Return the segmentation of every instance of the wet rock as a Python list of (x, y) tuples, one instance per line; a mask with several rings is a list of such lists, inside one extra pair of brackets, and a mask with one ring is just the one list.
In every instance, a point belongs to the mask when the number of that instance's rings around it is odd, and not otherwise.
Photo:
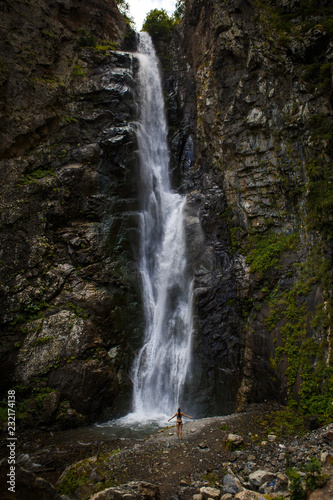
[(88, 415), (89, 419), (93, 420), (99, 416), (101, 408), (105, 408), (109, 401), (114, 399), (118, 390), (119, 382), (112, 365), (108, 365), (96, 359), (97, 360), (74, 361), (56, 369), (52, 373), (50, 377), (50, 384), (58, 389), (65, 398), (69, 400), (71, 405), (80, 413), (84, 415)]
[(61, 395), (62, 394), (58, 391), (52, 391), (51, 393), (46, 395), (43, 401), (42, 413), (41, 414), (40, 419), (41, 423), (49, 423), (53, 418), (55, 416), (58, 409)]
[[(309, 124), (312, 108), (329, 118), (331, 111), (329, 84), (324, 96), (315, 95), (309, 82), (296, 82), (297, 65), (301, 62), (306, 65), (320, 54), (320, 60), (329, 65), (332, 57), (331, 43), (320, 27), (311, 30), (303, 37), (289, 36), (288, 49), (276, 40), (280, 58), (278, 63), (267, 45), (270, 36), (252, 20), (267, 13), (264, 8), (241, 1), (236, 6), (213, 0), (208, 4), (200, 0), (189, 0), (183, 21), (174, 31), (174, 40), (172, 68), (165, 69), (165, 80), (175, 132), (170, 131), (172, 150), (172, 165), (183, 163), (179, 184), (188, 194), (188, 203), (196, 209), (196, 225), (202, 228), (200, 244), (192, 250), (193, 267), (196, 271), (194, 289), (197, 332), (196, 358), (198, 371), (208, 375), (198, 376), (204, 389), (223, 385), (223, 402), (218, 394), (206, 393), (211, 408), (222, 408), (225, 413), (236, 405), (241, 411), (249, 402), (285, 397), (286, 373), (280, 365), (274, 375), (268, 357), (274, 353), (273, 338), (282, 342), (281, 325), (268, 335), (265, 323), (270, 313), (265, 288), (272, 289), (278, 283), (290, 291), (299, 278), (292, 270), (291, 261), (303, 262), (310, 254), (299, 247), (296, 255), (288, 250), (281, 258), (281, 270), (272, 269), (265, 275), (255, 276), (248, 265), (249, 235), (282, 234), (293, 229), (308, 195), (295, 193), (308, 184), (304, 170), (297, 173), (291, 163), (305, 166), (309, 160), (299, 160), (309, 152), (303, 140), (304, 133), (311, 135)], [(192, 164), (188, 170), (182, 154), (189, 137), (193, 138), (194, 152)], [(237, 308), (242, 308), (245, 300), (254, 303), (245, 308), (246, 326), (242, 329)], [(295, 13), (297, 2), (280, 1), (285, 12)], [(316, 284), (312, 292), (322, 304)], [(311, 161), (316, 161), (316, 152), (311, 148)], [(286, 70), (283, 76), (278, 68), (279, 64)], [(190, 233), (195, 223), (189, 219)], [(239, 391), (236, 400), (232, 397), (235, 391)], [(295, 26), (299, 26), (299, 20), (294, 17)], [(295, 153), (290, 155), (290, 142)], [(324, 163), (330, 162), (330, 152)]]
[[(102, 415), (103, 411), (120, 412), (127, 406), (131, 383), (126, 376), (141, 335), (139, 293), (131, 241), (137, 239), (137, 222), (133, 213), (138, 206), (137, 185), (135, 171), (137, 164), (135, 128), (131, 122), (136, 119), (135, 91), (137, 62), (132, 54), (112, 51), (97, 51), (85, 43), (99, 35), (120, 44), (127, 30), (126, 23), (113, 2), (103, 5), (91, 1), (89, 16), (89, 29), (83, 37), (81, 27), (87, 28), (87, 8), (71, 0), (61, 7), (53, 1), (48, 8), (48, 30), (44, 31), (45, 13), (42, 1), (24, 5), (21, 15), (10, 9), (3, 12), (3, 27), (20, 24), (14, 44), (24, 52), (32, 42), (37, 51), (14, 64), (10, 63), (14, 54), (4, 50), (6, 34), (0, 52), (8, 63), (9, 86), (5, 88), (9, 127), (2, 130), (0, 169), (7, 179), (6, 189), (0, 188), (2, 238), (0, 275), (1, 327), (7, 342), (2, 342), (1, 353), (7, 376), (0, 382), (3, 390), (15, 383), (29, 387), (25, 400), (32, 399), (33, 391), (45, 393), (45, 382), (35, 382), (47, 376), (47, 391), (56, 390), (60, 397), (46, 396), (43, 407), (35, 408), (34, 418), (24, 415), (24, 425), (85, 423)], [(106, 352), (120, 344), (121, 352), (111, 367)], [(79, 376), (72, 389), (67, 376)], [(69, 408), (62, 409), (59, 403), (65, 399), (69, 400)], [(82, 76), (74, 76), (75, 69), (81, 68)], [(87, 377), (88, 383), (84, 394), (83, 377)], [(64, 381), (60, 383), (59, 370), (63, 371)], [(67, 368), (74, 360), (79, 360), (75, 367)], [(103, 383), (107, 389), (103, 401)]]
[[(59, 495), (56, 489), (49, 483), (46, 480), (36, 476), (33, 472), (27, 470), (16, 463), (14, 467), (15, 473), (13, 476), (13, 485), (9, 484), (10, 478), (8, 475), (10, 471), (7, 459), (3, 459), (0, 463), (0, 483), (2, 494), (1, 499), (6, 500), (15, 499), (36, 500), (37, 498), (47, 500), (67, 500), (67, 497)], [(8, 490), (9, 486), (13, 488), (11, 491)]]
[(57, 363), (61, 359), (67, 358), (68, 359), (77, 357), (90, 347), (101, 345), (101, 342), (96, 339), (92, 326), (67, 309), (55, 314), (44, 320), (39, 320), (28, 325), (29, 333), (25, 338), (19, 352), (16, 373), (17, 379), (26, 384), (34, 377), (50, 368)]

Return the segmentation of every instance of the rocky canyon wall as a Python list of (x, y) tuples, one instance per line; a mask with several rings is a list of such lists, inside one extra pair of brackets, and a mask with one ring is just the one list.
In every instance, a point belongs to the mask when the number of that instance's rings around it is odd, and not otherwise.
[(197, 363), (202, 366), (198, 383), (206, 386), (212, 395), (209, 403), (217, 412), (243, 408), (247, 403), (272, 398), (298, 405), (306, 412), (330, 414), (331, 391), (327, 388), (332, 382), (331, 330), (332, 222), (332, 49), (332, 9), (328, 2), (289, 2), (188, 0), (184, 18), (174, 33), (174, 61), (166, 71), (166, 86), (169, 98), (170, 141), (174, 155), (180, 162), (182, 188), (188, 192), (189, 208), (188, 229), (196, 277), (195, 294)]
[(137, 62), (133, 56), (120, 50), (133, 42), (133, 35), (114, 2), (74, 1), (1, 2), (1, 92), (2, 114), (1, 149), (1, 332), (2, 392), (14, 387), (18, 403), (17, 413), (22, 425), (55, 425), (59, 427), (74, 426), (98, 419), (110, 407), (114, 415), (128, 407), (131, 385), (128, 375), (134, 351), (140, 341), (142, 324), (140, 291), (133, 256), (137, 238), (136, 134), (133, 123), (138, 115), (135, 102)]

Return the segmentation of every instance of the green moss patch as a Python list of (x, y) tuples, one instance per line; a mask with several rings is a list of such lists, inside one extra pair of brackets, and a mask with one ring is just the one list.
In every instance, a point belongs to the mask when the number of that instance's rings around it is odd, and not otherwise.
[[(317, 415), (324, 423), (330, 421), (333, 417), (333, 372), (332, 341), (330, 334), (332, 312), (331, 283), (330, 263), (316, 247), (307, 262), (301, 265), (298, 271), (297, 280), (291, 288), (284, 291), (276, 290), (271, 296), (269, 304), (270, 314), (266, 321), (266, 325), (271, 332), (279, 325), (277, 329), (277, 338), (273, 339), (276, 344), (271, 362), (272, 368), (283, 372), (287, 379), (288, 393), (288, 406), (297, 408), (303, 415)], [(311, 297), (321, 291), (322, 300), (315, 306)]]
[[(64, 495), (75, 496), (75, 498), (88, 499), (93, 494), (103, 489), (112, 487), (121, 484), (128, 479), (120, 466), (118, 471), (116, 464), (112, 463), (112, 468), (109, 463), (113, 461), (113, 457), (119, 453), (119, 449), (115, 449), (110, 453), (93, 457), (82, 461), (71, 467), (62, 479), (58, 487), (59, 493)], [(103, 478), (103, 483), (98, 483), (92, 478), (98, 476)]]
[(299, 236), (295, 233), (288, 235), (283, 233), (279, 234), (273, 232), (269, 232), (263, 235), (255, 235), (249, 238), (249, 252), (246, 258), (246, 261), (250, 266), (251, 273), (256, 273), (260, 276), (273, 267), (280, 267), (280, 259), (283, 252), (296, 250), (299, 240)]

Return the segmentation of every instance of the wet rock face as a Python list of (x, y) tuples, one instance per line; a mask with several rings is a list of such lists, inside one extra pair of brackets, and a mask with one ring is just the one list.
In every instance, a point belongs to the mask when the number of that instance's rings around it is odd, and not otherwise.
[[(331, 160), (332, 146), (313, 125), (317, 119), (328, 126), (331, 115), (331, 34), (316, 26), (327, 5), (309, 15), (307, 30), (301, 18), (295, 15), (292, 28), (280, 24), (280, 31), (271, 19), (272, 13), (282, 16), (299, 12), (298, 2), (283, 2), (265, 9), (246, 1), (226, 2), (192, 0), (186, 3), (185, 17), (174, 33), (174, 60), (170, 71), (166, 71), (165, 85), (169, 96), (169, 122), (178, 129), (170, 132), (172, 164), (179, 164), (180, 177), (176, 180), (188, 194), (188, 220), (189, 250), (195, 275), (195, 350), (198, 388), (208, 387), (207, 405), (213, 411), (228, 412), (237, 406), (241, 408), (249, 401), (259, 401), (268, 397), (283, 400), (292, 386), (295, 399), (302, 384), (301, 378), (287, 381), (286, 369), (302, 372), (301, 365), (287, 348), (285, 331), (293, 331), (301, 335), (296, 316), (292, 320), (287, 308), (303, 309), (308, 320), (304, 328), (319, 346), (321, 335), (312, 325), (317, 310), (324, 310), (329, 293), (318, 277), (320, 262), (315, 262), (313, 250), (326, 258), (329, 270), (331, 250), (326, 244), (325, 220), (331, 220), (331, 205), (326, 213), (313, 190), (313, 168), (322, 147), (321, 174), (317, 171), (316, 180), (324, 192), (328, 183), (325, 172)], [(322, 69), (320, 78), (311, 73), (315, 66)], [(308, 266), (305, 274), (300, 273), (301, 266)], [(305, 285), (307, 279), (313, 280), (309, 289)], [(323, 337), (330, 339), (327, 327)]]
[[(31, 104), (27, 107), (19, 100), (16, 105), (21, 114), (21, 127), (12, 127), (10, 119), (15, 121), (13, 98), (19, 75), (19, 67), (9, 65), (3, 92), (7, 93), (8, 124), (2, 140), (1, 177), (7, 181), (1, 185), (1, 272), (0, 285), (2, 360), (6, 375), (2, 379), (2, 391), (19, 385), (18, 398), (29, 411), (23, 414), (23, 422), (27, 425), (45, 424), (69, 427), (98, 419), (108, 408), (112, 414), (122, 413), (129, 398), (131, 383), (127, 375), (141, 334), (142, 317), (134, 248), (137, 240), (137, 149), (134, 123), (137, 111), (135, 103), (137, 60), (127, 52), (114, 52), (115, 44), (121, 44), (125, 34), (124, 22), (113, 2), (93, 3), (80, 9), (81, 2), (50, 2), (45, 8), (57, 10), (57, 15), (50, 18), (47, 38), (52, 49), (53, 37), (63, 41), (59, 67), (51, 58), (52, 77), (36, 76), (34, 86), (20, 91), (20, 98)], [(37, 43), (36, 29), (43, 25), (38, 1), (31, 6), (37, 13), (31, 26), (32, 38)], [(97, 34), (103, 24), (104, 28), (100, 33), (107, 40), (100, 49)], [(22, 33), (26, 28), (26, 7), (22, 6)], [(96, 37), (96, 47), (84, 47), (92, 41), (90, 37)], [(70, 65), (64, 69), (62, 58), (70, 58)], [(82, 28), (83, 42), (73, 31)], [(31, 61), (32, 73), (40, 67)], [(5, 21), (14, 22), (6, 10)], [(118, 356), (109, 356), (112, 349), (117, 349)], [(22, 34), (18, 33), (14, 45)]]
[(126, 28), (126, 22), (119, 12), (113, 0), (102, 2), (91, 0), (83, 4), (77, 0), (60, 1), (50, 0), (46, 2), (35, 0), (28, 3), (20, 1), (15, 8), (7, 1), (2, 2), (1, 9), (2, 20), (0, 50), (2, 62), (0, 72), (0, 90), (3, 119), (3, 127), (1, 132), (0, 151), (8, 156), (24, 153), (31, 145), (52, 132), (59, 119), (59, 102), (64, 93), (77, 62), (76, 48), (91, 45), (100, 40), (111, 41), (120, 45), (124, 39)]
[(8, 467), (7, 460), (3, 459), (0, 463), (0, 483), (2, 487), (3, 500), (8, 500), (11, 498), (18, 498), (23, 497), (27, 500), (31, 500), (35, 498), (42, 498), (46, 500), (59, 500), (67, 498), (58, 494), (57, 489), (45, 480), (37, 476), (33, 473), (16, 464), (15, 469), (15, 479), (13, 482), (15, 485), (11, 491), (9, 491), (8, 482)]

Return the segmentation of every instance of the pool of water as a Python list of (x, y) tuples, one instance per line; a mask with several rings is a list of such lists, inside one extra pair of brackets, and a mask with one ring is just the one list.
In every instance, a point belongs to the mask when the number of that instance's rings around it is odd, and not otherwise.
[(72, 442), (77, 443), (82, 445), (91, 443), (95, 441), (110, 441), (120, 439), (143, 440), (162, 429), (175, 423), (175, 420), (168, 422), (169, 415), (157, 414), (149, 417), (135, 413), (131, 413), (123, 417), (101, 423), (97, 423), (89, 426), (60, 432), (54, 436), (57, 441), (67, 442), (69, 444)]
[(136, 413), (131, 413), (121, 418), (112, 420), (100, 424), (96, 424), (90, 427), (91, 430), (101, 435), (120, 438), (143, 439), (147, 438), (149, 436), (170, 425), (167, 415), (159, 414), (149, 416)]

